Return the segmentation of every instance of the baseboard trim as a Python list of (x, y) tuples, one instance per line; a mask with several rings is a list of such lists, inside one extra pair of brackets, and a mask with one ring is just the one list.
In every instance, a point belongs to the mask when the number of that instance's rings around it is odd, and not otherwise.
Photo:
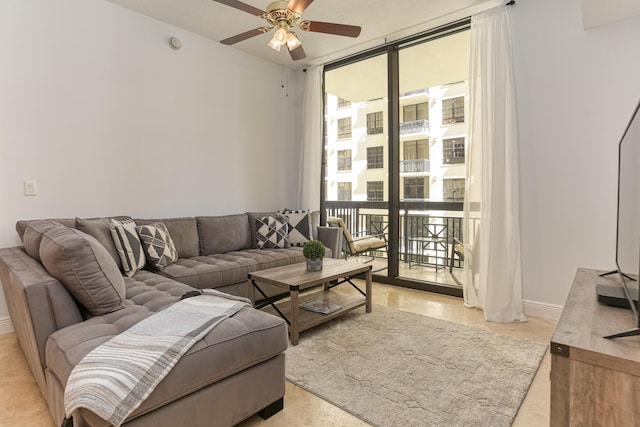
[(563, 309), (563, 306), (556, 305), (544, 303), (533, 301), (523, 300), (523, 308), (525, 315), (540, 317), (557, 320), (559, 319)]
[(7, 316), (5, 317), (0, 318), (0, 335), (9, 333), (14, 332), (14, 330), (10, 317)]

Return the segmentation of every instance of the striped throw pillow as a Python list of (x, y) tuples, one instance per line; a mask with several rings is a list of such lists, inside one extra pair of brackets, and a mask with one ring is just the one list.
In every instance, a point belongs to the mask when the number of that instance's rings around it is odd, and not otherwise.
[(122, 268), (125, 275), (131, 277), (139, 270), (145, 266), (146, 260), (143, 248), (136, 229), (136, 223), (132, 220), (121, 220), (111, 219), (110, 225), (110, 229), (115, 246), (122, 262)]

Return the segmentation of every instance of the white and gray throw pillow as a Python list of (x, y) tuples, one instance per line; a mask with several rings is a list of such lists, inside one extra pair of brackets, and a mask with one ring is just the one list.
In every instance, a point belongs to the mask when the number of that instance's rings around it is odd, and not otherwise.
[(145, 266), (146, 260), (143, 248), (136, 229), (136, 223), (132, 220), (121, 220), (111, 219), (110, 225), (110, 229), (116, 249), (122, 262), (122, 269), (126, 276), (131, 277), (139, 270)]
[(156, 269), (161, 270), (178, 260), (178, 253), (174, 243), (164, 223), (153, 223), (153, 224), (138, 226), (136, 229), (141, 240), (148, 262)]
[(283, 215), (288, 219), (288, 238), (291, 246), (304, 246), (305, 243), (312, 239), (312, 225), (311, 214), (309, 211), (301, 210), (295, 210), (293, 211), (285, 211)]
[(260, 249), (265, 249), (278, 248), (282, 249), (290, 247), (288, 236), (288, 219), (284, 216), (277, 216), (268, 216), (256, 218), (256, 247)]

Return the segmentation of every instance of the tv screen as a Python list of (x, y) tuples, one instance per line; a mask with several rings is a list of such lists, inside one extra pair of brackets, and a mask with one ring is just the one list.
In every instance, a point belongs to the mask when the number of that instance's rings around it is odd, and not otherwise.
[(624, 296), (633, 313), (635, 322), (632, 329), (607, 336), (606, 338), (615, 338), (636, 335), (640, 335), (640, 304), (638, 296), (638, 277), (640, 270), (640, 118), (640, 103), (636, 107), (619, 143), (618, 195), (617, 218), (616, 263), (618, 275), (623, 285)]

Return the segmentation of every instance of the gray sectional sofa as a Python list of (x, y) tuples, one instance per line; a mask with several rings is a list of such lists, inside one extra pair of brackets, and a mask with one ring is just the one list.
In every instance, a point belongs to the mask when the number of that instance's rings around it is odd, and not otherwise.
[[(255, 219), (266, 213), (247, 213), (228, 216), (151, 219), (133, 219), (138, 224), (164, 223), (178, 252), (178, 259), (160, 271), (145, 268), (128, 277), (120, 273), (122, 265), (109, 230), (110, 218), (40, 220), (20, 221), (15, 226), (25, 246), (0, 249), (0, 278), (16, 335), (39, 387), (48, 404), (55, 423), (59, 425), (64, 418), (64, 389), (73, 367), (90, 351), (138, 322), (175, 303), (184, 295), (196, 289), (212, 288), (238, 296), (246, 296), (249, 288), (247, 277), (249, 272), (303, 261), (302, 248), (258, 249), (254, 247)], [(246, 306), (221, 323), (188, 351), (145, 401), (124, 421), (126, 426), (232, 426), (256, 413), (266, 417), (282, 408), (284, 392), (284, 351), (287, 347), (287, 327), (282, 319)], [(341, 235), (337, 229), (318, 226), (319, 219), (316, 212), (313, 226), (315, 238), (322, 241), (335, 257), (339, 252)], [(73, 426), (107, 426), (107, 422), (88, 410), (82, 409), (73, 414)], [(85, 288), (71, 281), (87, 276), (92, 280), (98, 272), (105, 291)], [(80, 241), (81, 253), (69, 249), (69, 242)], [(72, 265), (61, 274), (57, 270), (67, 266)], [(57, 235), (67, 236), (61, 244)]]

